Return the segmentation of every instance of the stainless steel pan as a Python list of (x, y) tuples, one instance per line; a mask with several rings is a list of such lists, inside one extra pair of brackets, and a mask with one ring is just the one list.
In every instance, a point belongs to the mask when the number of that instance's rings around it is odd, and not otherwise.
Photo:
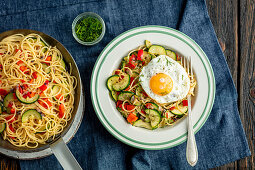
[(72, 119), (68, 123), (63, 132), (58, 137), (51, 141), (34, 149), (16, 147), (1, 138), (0, 139), (0, 153), (13, 158), (25, 160), (26, 159), (37, 159), (48, 156), (54, 153), (57, 158), (65, 170), (66, 169), (81, 169), (79, 165), (67, 147), (65, 143), (69, 142), (75, 134), (78, 129), (80, 124), (82, 120), (85, 107), (85, 101), (82, 88), (82, 84), (79, 71), (77, 66), (72, 56), (62, 44), (55, 39), (50, 36), (38, 31), (31, 30), (25, 29), (18, 29), (16, 30), (11, 30), (0, 34), (0, 42), (4, 38), (11, 35), (20, 33), (26, 35), (33, 33), (39, 34), (50, 46), (56, 46), (61, 52), (66, 63), (71, 63), (72, 67), (72, 75), (76, 77), (78, 82), (77, 86), (75, 90), (75, 96), (74, 109), (72, 115)]

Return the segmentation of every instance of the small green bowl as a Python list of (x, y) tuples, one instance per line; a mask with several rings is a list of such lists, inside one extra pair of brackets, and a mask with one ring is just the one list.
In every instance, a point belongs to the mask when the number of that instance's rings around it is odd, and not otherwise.
[[(75, 18), (72, 24), (72, 32), (73, 36), (76, 40), (78, 42), (83, 45), (91, 46), (96, 44), (101, 41), (105, 34), (105, 28), (106, 30), (104, 21), (98, 14), (91, 12), (85, 12), (83, 13), (82, 13)], [(76, 34), (75, 29), (76, 25), (80, 20), (81, 19), (85, 17), (90, 17), (98, 19), (102, 25), (102, 31), (99, 37), (95, 40), (90, 42), (86, 42), (79, 39)]]

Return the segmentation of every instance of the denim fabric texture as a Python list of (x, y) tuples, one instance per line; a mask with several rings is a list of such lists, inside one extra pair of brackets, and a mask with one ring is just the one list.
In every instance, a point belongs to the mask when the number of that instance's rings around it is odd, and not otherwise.
[[(250, 155), (250, 152), (239, 115), (237, 105), (237, 93), (232, 80), (225, 58), (217, 40), (213, 27), (207, 12), (205, 1), (201, 0), (127, 0), (120, 1), (116, 0), (57, 0), (53, 1), (37, 0), (2, 0), (0, 3), (0, 33), (12, 29), (31, 29), (43, 32), (55, 38), (63, 44), (70, 52), (77, 63), (80, 70), (85, 91), (86, 101), (86, 109), (83, 121), (77, 133), (68, 146), (84, 170), (85, 169), (100, 169), (104, 170), (135, 169), (167, 169), (204, 169), (211, 168), (232, 162)], [(216, 93), (215, 102), (211, 113), (207, 121), (196, 135), (199, 157), (196, 167), (190, 167), (186, 160), (186, 142), (173, 148), (155, 151), (150, 151), (137, 149), (124, 144), (113, 137), (101, 124), (96, 115), (92, 106), (90, 95), (90, 78), (95, 61), (105, 46), (115, 37), (121, 33), (130, 29), (146, 25), (159, 25), (166, 26), (177, 29), (188, 35), (198, 43), (208, 56), (214, 71), (216, 82)], [(99, 44), (89, 47), (81, 45), (73, 38), (71, 29), (72, 22), (77, 15), (87, 11), (95, 12), (100, 15), (104, 20), (106, 25), (106, 31), (105, 36)], [(40, 169), (63, 169), (54, 156), (49, 157), (37, 160), (27, 161), (20, 161), (21, 169), (25, 170)]]

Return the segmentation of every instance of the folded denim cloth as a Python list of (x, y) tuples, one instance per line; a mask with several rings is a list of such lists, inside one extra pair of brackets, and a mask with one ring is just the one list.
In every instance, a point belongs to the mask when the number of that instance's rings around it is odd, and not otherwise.
[[(86, 102), (86, 111), (83, 122), (76, 135), (68, 145), (70, 149), (80, 164), (84, 169), (195, 169), (203, 169), (216, 167), (245, 157), (251, 155), (240, 119), (237, 107), (237, 94), (224, 56), (218, 43), (213, 27), (209, 18), (204, 0), (183, 0), (175, 1), (163, 0), (157, 1), (149, 0), (145, 1), (133, 0), (124, 1), (112, 0), (97, 1), (87, 0), (61, 0), (51, 1), (39, 0), (35, 1), (31, 0), (15, 0), (9, 1), (0, 1), (0, 19), (1, 23), (0, 30), (1, 32), (13, 29), (24, 28), (38, 30), (50, 35), (58, 40), (69, 50), (76, 61), (80, 70), (85, 90)], [(173, 148), (156, 151), (150, 151), (133, 148), (122, 143), (116, 139), (106, 131), (97, 118), (92, 106), (90, 98), (90, 77), (95, 61), (105, 46), (115, 37), (126, 30), (143, 25), (161, 25), (171, 27), (179, 30), (193, 38), (200, 45), (207, 55), (212, 65), (214, 71), (216, 82), (216, 94), (215, 103), (211, 113), (207, 121), (201, 129), (196, 135), (199, 157), (197, 165), (193, 168), (186, 162), (186, 142)], [(73, 19), (79, 14), (86, 11), (91, 11), (97, 13), (105, 20), (106, 26), (106, 34), (102, 41), (97, 45), (90, 47), (83, 46), (77, 43), (72, 36), (71, 27)], [(37, 160), (29, 161), (20, 161), (21, 169), (63, 169), (54, 156), (49, 157)]]

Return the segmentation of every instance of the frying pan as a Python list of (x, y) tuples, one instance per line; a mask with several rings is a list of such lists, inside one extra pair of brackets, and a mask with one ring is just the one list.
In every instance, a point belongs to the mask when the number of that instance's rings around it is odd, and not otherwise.
[(70, 141), (77, 131), (79, 127), (82, 120), (85, 107), (85, 102), (80, 75), (78, 68), (72, 56), (62, 44), (52, 37), (41, 32), (33, 30), (25, 29), (15, 29), (17, 30), (12, 30), (4, 32), (0, 34), (0, 42), (4, 38), (11, 35), (16, 34), (20, 34), (27, 35), (33, 33), (39, 34), (50, 46), (55, 46), (59, 49), (63, 56), (65, 63), (71, 63), (72, 67), (72, 75), (77, 78), (77, 86), (75, 89), (75, 93), (74, 108), (72, 114), (72, 119), (68, 123), (68, 124), (64, 129), (62, 133), (53, 140), (49, 141), (45, 144), (41, 144), (36, 148), (17, 147), (9, 143), (8, 141), (4, 140), (0, 136), (0, 153), (12, 158), (24, 160), (29, 160), (42, 158), (50, 155), (54, 154), (64, 169), (81, 169), (78, 163), (66, 145)]

